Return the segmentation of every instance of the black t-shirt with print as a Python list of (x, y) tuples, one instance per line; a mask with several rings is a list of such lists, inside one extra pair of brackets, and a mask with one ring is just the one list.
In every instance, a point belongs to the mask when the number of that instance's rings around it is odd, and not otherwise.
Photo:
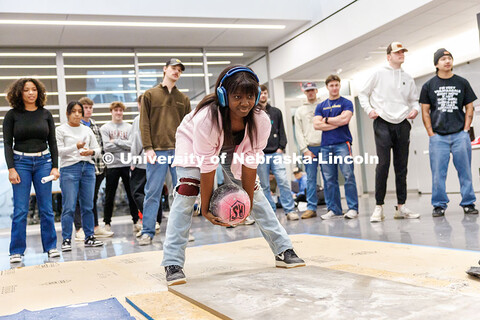
[(453, 75), (450, 79), (445, 79), (435, 76), (424, 84), (421, 91), (419, 102), (422, 104), (429, 104), (432, 128), (435, 133), (442, 135), (457, 133), (464, 129), (465, 119), (465, 115), (464, 106), (476, 100), (476, 96), (467, 80), (457, 75)]

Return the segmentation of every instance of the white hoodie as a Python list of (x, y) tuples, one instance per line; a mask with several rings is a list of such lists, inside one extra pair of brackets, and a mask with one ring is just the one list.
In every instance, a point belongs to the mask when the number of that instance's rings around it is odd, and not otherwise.
[(411, 76), (404, 72), (403, 69), (393, 69), (389, 64), (379, 69), (370, 77), (358, 96), (361, 106), (368, 115), (374, 109), (380, 117), (386, 121), (392, 123), (397, 124), (401, 122), (406, 118), (410, 111), (414, 109), (420, 112), (420, 106), (418, 102), (418, 96), (416, 87), (414, 81)]

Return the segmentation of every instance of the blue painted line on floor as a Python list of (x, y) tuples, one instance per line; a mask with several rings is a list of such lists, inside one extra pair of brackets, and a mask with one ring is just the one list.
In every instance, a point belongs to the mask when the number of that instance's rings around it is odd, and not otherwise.
[(127, 303), (128, 303), (136, 310), (146, 318), (149, 320), (155, 320), (155, 319), (151, 317), (139, 307), (132, 301), (127, 297), (125, 297)]

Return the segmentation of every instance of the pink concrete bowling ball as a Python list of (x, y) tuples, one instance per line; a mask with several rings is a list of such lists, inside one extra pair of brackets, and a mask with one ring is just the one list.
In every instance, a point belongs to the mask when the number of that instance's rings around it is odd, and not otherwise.
[(249, 197), (245, 190), (235, 184), (226, 184), (216, 189), (213, 193), (210, 202), (210, 210), (214, 216), (219, 217), (222, 222), (231, 225), (236, 225), (248, 216), (251, 206)]

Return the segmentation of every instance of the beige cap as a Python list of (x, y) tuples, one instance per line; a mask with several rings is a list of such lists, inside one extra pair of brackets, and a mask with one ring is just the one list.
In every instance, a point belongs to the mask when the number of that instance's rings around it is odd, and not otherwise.
[(397, 52), (403, 50), (406, 52), (408, 52), (408, 50), (401, 44), (403, 43), (397, 42), (392, 42), (387, 48), (387, 54), (390, 54), (392, 52)]

